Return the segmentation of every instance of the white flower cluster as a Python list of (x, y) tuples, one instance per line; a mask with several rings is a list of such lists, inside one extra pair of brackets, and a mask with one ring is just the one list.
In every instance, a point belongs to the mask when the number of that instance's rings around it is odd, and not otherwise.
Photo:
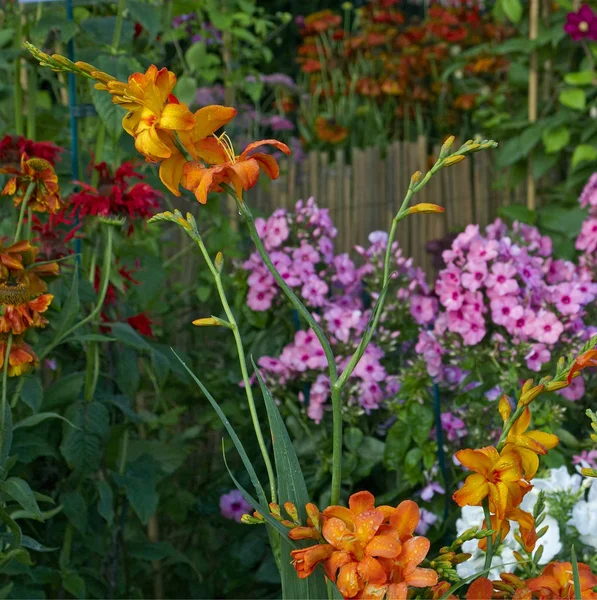
[[(548, 478), (538, 478), (533, 480), (534, 487), (524, 498), (521, 508), (532, 513), (540, 491), (544, 491), (547, 497), (561, 493), (578, 494), (581, 489), (590, 486), (590, 479), (583, 482), (581, 476), (577, 474), (570, 475), (566, 467), (564, 466), (551, 470)], [(597, 484), (589, 488), (587, 495), (574, 506), (568, 525), (575, 527), (583, 543), (597, 549)], [(501, 572), (513, 572), (517, 566), (513, 551), (521, 549), (513, 536), (517, 526), (513, 523), (510, 531), (495, 553), (492, 560), (492, 570), (489, 575), (489, 579), (498, 579)], [(538, 541), (537, 548), (543, 545), (543, 553), (539, 564), (545, 565), (556, 558), (562, 549), (560, 526), (553, 517), (548, 514), (540, 527), (548, 526), (547, 533)], [(463, 552), (473, 554), (469, 560), (456, 566), (460, 577), (465, 578), (484, 570), (485, 553), (479, 549), (477, 539), (463, 543)], [(461, 516), (457, 521), (456, 526), (458, 535), (475, 526), (479, 527), (483, 521), (483, 511), (481, 507), (466, 506), (462, 509)]]

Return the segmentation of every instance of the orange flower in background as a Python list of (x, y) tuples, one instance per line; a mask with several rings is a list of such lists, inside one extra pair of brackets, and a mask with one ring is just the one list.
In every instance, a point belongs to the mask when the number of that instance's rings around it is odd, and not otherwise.
[(590, 567), (583, 563), (578, 563), (578, 566), (581, 590), (575, 595), (572, 566), (570, 562), (565, 563), (559, 562), (553, 562), (546, 566), (540, 576), (526, 581), (526, 585), (533, 593), (537, 593), (541, 599), (554, 598), (565, 600), (574, 600), (575, 597), (581, 597), (584, 599), (593, 599), (597, 598), (597, 593), (592, 589), (597, 586), (597, 577), (591, 571)]
[(195, 161), (187, 162), (184, 166), (181, 184), (184, 188), (194, 192), (196, 197), (200, 203), (206, 204), (209, 191), (223, 191), (221, 184), (230, 184), (234, 187), (239, 200), (242, 200), (242, 192), (251, 188), (257, 183), (260, 171), (264, 170), (271, 180), (277, 179), (279, 175), (279, 167), (275, 158), (271, 155), (259, 152), (251, 155), (254, 149), (264, 145), (271, 145), (289, 156), (291, 150), (283, 143), (273, 139), (263, 140), (249, 144), (241, 154), (236, 156), (228, 135), (224, 134), (216, 138), (219, 148), (214, 147), (213, 166), (206, 167)]
[(382, 82), (381, 89), (382, 92), (387, 95), (397, 96), (403, 94), (404, 90), (402, 86), (395, 80), (387, 79)]
[(597, 349), (593, 349), (586, 352), (580, 356), (576, 358), (576, 359), (569, 373), (568, 372), (567, 382), (570, 384), (576, 373), (580, 373), (583, 369), (590, 367), (597, 367)]
[(23, 283), (18, 283), (14, 285), (3, 283), (0, 287), (0, 306), (4, 310), (0, 316), (0, 333), (12, 333), (16, 335), (22, 334), (28, 329), (33, 327), (37, 328), (45, 326), (48, 321), (40, 314), (47, 310), (53, 298), (52, 294), (44, 294), (32, 299), (29, 286)]
[(319, 33), (339, 26), (342, 22), (342, 18), (338, 15), (334, 14), (331, 10), (327, 9), (309, 15), (304, 19), (305, 31), (313, 33)]
[(454, 108), (466, 111), (472, 110), (475, 106), (475, 102), (477, 95), (475, 94), (460, 94), (454, 101)]
[(62, 207), (58, 178), (51, 163), (45, 159), (37, 158), (28, 159), (25, 153), (21, 157), (21, 166), (19, 170), (13, 167), (0, 168), (0, 173), (13, 175), (8, 181), (0, 194), (5, 195), (14, 195), (14, 205), (18, 207), (24, 199), (29, 185), (35, 184), (28, 201), (28, 207), (37, 212), (57, 213)]
[(315, 131), (316, 135), (321, 141), (333, 144), (338, 144), (345, 140), (348, 134), (348, 129), (340, 125), (333, 119), (328, 119), (322, 116), (316, 118), (315, 123)]
[[(231, 121), (237, 115), (237, 109), (218, 105), (211, 105), (199, 109), (194, 116), (194, 127), (187, 131), (179, 131), (178, 136), (181, 143), (195, 161), (200, 160), (212, 164), (220, 162), (221, 154), (221, 146), (217, 138), (213, 134), (219, 129)], [(180, 196), (179, 186), (183, 176), (184, 165), (188, 160), (174, 147), (171, 156), (161, 162), (159, 173), (160, 178), (166, 187), (176, 196)]]
[[(8, 359), (9, 363), (8, 372), (9, 377), (19, 376), (21, 375), (36, 365), (38, 361), (37, 357), (31, 347), (23, 341), (21, 336), (13, 337), (9, 358)], [(3, 368), (6, 357), (8, 334), (0, 334), (0, 372)]]
[[(323, 523), (322, 534), (327, 543), (292, 551), (293, 564), (300, 578), (308, 577), (318, 564), (322, 562), (328, 577), (335, 582), (342, 595), (347, 598), (405, 598), (409, 587), (424, 588), (436, 585), (438, 576), (434, 570), (418, 567), (429, 551), (430, 543), (427, 538), (412, 536), (420, 518), (419, 507), (412, 501), (405, 501), (395, 508), (388, 506), (375, 507), (375, 498), (371, 493), (364, 491), (352, 495), (349, 499), (349, 507), (331, 506), (325, 509), (322, 514)], [(314, 537), (306, 534), (303, 539)], [(295, 539), (301, 539), (291, 535)]]
[(479, 506), (485, 497), (489, 498), (499, 519), (505, 518), (508, 499), (511, 494), (508, 484), (521, 481), (523, 475), (522, 462), (519, 454), (508, 446), (500, 453), (493, 447), (487, 447), (477, 450), (467, 449), (456, 452), (456, 457), (464, 467), (475, 472), (467, 477), (463, 486), (453, 494), (454, 501), (460, 506)]
[(10, 279), (13, 284), (19, 283), (26, 284), (29, 290), (30, 296), (34, 297), (46, 291), (47, 287), (42, 278), (59, 275), (59, 264), (55, 262), (36, 265), (35, 260), (39, 252), (38, 248), (33, 246), (26, 240), (22, 240), (4, 248), (0, 242), (0, 283), (4, 283)]

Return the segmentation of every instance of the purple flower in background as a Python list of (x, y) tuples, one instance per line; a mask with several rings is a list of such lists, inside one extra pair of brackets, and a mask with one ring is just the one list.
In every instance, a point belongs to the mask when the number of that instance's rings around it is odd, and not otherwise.
[(275, 115), (269, 118), (269, 125), (273, 131), (293, 131), (295, 128), (294, 124), (288, 119), (279, 115)]
[(195, 13), (188, 13), (176, 16), (172, 20), (172, 28), (178, 28), (184, 24), (195, 19)]
[(276, 85), (285, 87), (291, 90), (295, 90), (297, 87), (294, 81), (289, 75), (281, 73), (273, 73), (268, 75), (261, 75), (261, 81), (272, 86), (276, 86)]
[(418, 524), (415, 529), (415, 532), (420, 535), (425, 535), (429, 529), (439, 518), (433, 513), (421, 507), (420, 512), (420, 519)]
[(584, 381), (582, 377), (578, 377), (573, 379), (570, 385), (566, 388), (559, 390), (558, 393), (566, 398), (571, 401), (575, 401), (580, 400), (583, 396), (585, 392), (585, 385)]
[(545, 344), (538, 343), (533, 345), (530, 352), (525, 357), (528, 368), (536, 372), (540, 371), (543, 364), (549, 362), (551, 358), (551, 354)]
[(574, 12), (568, 13), (564, 29), (574, 41), (579, 41), (583, 39), (597, 40), (597, 16), (587, 4), (583, 4), (580, 8), (578, 12)]
[(467, 431), (464, 421), (449, 412), (441, 414), (441, 418), (442, 428), (446, 433), (449, 441), (454, 441), (466, 435)]
[(219, 502), (220, 508), (220, 512), (223, 517), (240, 523), (243, 515), (249, 512), (252, 508), (246, 501), (239, 490), (234, 489), (227, 493), (222, 495)]
[(592, 450), (588, 451), (584, 449), (580, 454), (573, 456), (572, 462), (576, 465), (587, 466), (590, 468), (597, 468), (597, 450)]
[(214, 104), (221, 104), (224, 100), (224, 88), (220, 85), (215, 85), (213, 86), (209, 86), (199, 87), (196, 92), (195, 101), (202, 106)]
[(485, 397), (490, 401), (494, 401), (498, 399), (502, 394), (501, 386), (497, 385), (485, 392)]
[(435, 482), (429, 482), (426, 487), (422, 489), (420, 495), (422, 500), (426, 501), (430, 501), (436, 493), (439, 494), (445, 494), (445, 490), (439, 483)]

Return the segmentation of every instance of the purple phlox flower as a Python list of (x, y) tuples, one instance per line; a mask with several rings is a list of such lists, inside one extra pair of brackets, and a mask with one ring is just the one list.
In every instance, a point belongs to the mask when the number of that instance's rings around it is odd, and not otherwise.
[(420, 518), (415, 530), (416, 533), (423, 536), (427, 533), (431, 526), (433, 526), (438, 519), (438, 517), (433, 513), (421, 507), (420, 512)]
[(223, 517), (240, 523), (243, 515), (249, 513), (253, 508), (248, 504), (239, 490), (234, 489), (229, 492), (222, 495), (219, 500), (220, 512)]
[(439, 483), (435, 482), (428, 482), (426, 486), (421, 490), (420, 495), (421, 499), (425, 501), (430, 501), (436, 493), (439, 494), (445, 494), (445, 490)]

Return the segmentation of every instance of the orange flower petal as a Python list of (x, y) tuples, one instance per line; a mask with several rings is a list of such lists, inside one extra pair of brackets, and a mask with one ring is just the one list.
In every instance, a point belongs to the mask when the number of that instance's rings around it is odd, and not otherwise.
[(424, 568), (415, 568), (408, 576), (406, 581), (409, 586), (422, 588), (423, 587), (430, 587), (436, 585), (438, 581), (438, 573), (432, 569)]
[(507, 485), (501, 482), (496, 484), (489, 482), (489, 493), (490, 507), (499, 519), (503, 519), (505, 516), (509, 494)]
[(357, 570), (357, 562), (351, 562), (340, 567), (340, 568), (336, 582), (339, 592), (346, 598), (351, 598), (357, 595), (359, 591), (359, 576)]
[(463, 486), (453, 494), (453, 499), (460, 507), (467, 506), (479, 506), (484, 498), (486, 497), (489, 491), (488, 481), (482, 475), (474, 474), (467, 477)]
[(386, 596), (386, 600), (407, 600), (408, 587), (406, 583), (389, 584)]
[(219, 129), (231, 121), (236, 116), (237, 112), (235, 108), (218, 105), (210, 105), (201, 108), (195, 112), (195, 124), (193, 134), (196, 141), (204, 139), (213, 134)]
[(173, 130), (192, 130), (195, 124), (193, 115), (185, 104), (174, 104), (172, 103), (165, 106), (161, 114), (159, 122), (159, 127), (164, 129)]
[(323, 511), (323, 515), (327, 518), (335, 517), (341, 520), (346, 523), (349, 527), (354, 528), (354, 515), (352, 511), (345, 507), (337, 505), (332, 505), (327, 508)]
[(243, 160), (230, 164), (228, 168), (231, 172), (232, 170), (231, 177), (236, 187), (240, 186), (243, 190), (247, 190), (253, 187), (257, 182), (260, 171), (259, 164), (251, 158)]
[(411, 537), (420, 520), (420, 510), (417, 504), (411, 500), (405, 500), (398, 505), (390, 519), (390, 525), (396, 530), (398, 535), (401, 540)]
[(159, 175), (162, 182), (175, 196), (180, 196), (179, 186), (183, 177), (184, 167), (187, 161), (183, 155), (178, 152), (175, 152), (168, 158), (161, 162), (159, 170)]
[(289, 147), (285, 144), (277, 140), (273, 139), (267, 139), (258, 141), (249, 144), (242, 153), (239, 158), (241, 160), (245, 160), (250, 152), (256, 148), (265, 145), (269, 145), (273, 146), (287, 155), (291, 154)]
[(250, 157), (254, 160), (257, 161), (262, 170), (266, 173), (271, 180), (276, 180), (279, 176), (280, 171), (279, 166), (275, 158), (269, 154), (261, 153), (256, 153)]
[(362, 491), (351, 495), (348, 501), (349, 508), (356, 516), (364, 512), (374, 510), (375, 508), (375, 497), (368, 491)]
[(291, 555), (295, 569), (299, 578), (305, 578), (311, 575), (316, 566), (321, 562), (329, 558), (333, 552), (333, 548), (328, 544), (321, 545), (317, 545), (291, 551)]
[(349, 552), (341, 551), (335, 551), (324, 563), (324, 569), (329, 579), (335, 582), (338, 570), (344, 565), (352, 561), (351, 556)]
[(361, 596), (360, 595), (361, 600), (382, 600), (386, 597), (387, 585), (381, 585), (367, 584), (363, 590)]
[(556, 435), (540, 431), (531, 431), (526, 436), (534, 440), (543, 446), (546, 450), (550, 450), (556, 447), (559, 443), (559, 439)]
[(209, 137), (195, 143), (194, 146), (195, 158), (199, 158), (209, 164), (216, 164), (214, 165), (222, 164), (228, 161), (228, 157), (225, 152), (224, 149), (215, 137)]
[(338, 518), (333, 517), (326, 520), (323, 526), (322, 531), (323, 537), (338, 550), (352, 551), (353, 548), (357, 542), (356, 542), (354, 534), (352, 530), (348, 528), (346, 524)]
[(400, 560), (403, 566), (403, 572), (406, 579), (414, 570), (426, 557), (430, 547), (430, 540), (421, 536), (417, 536), (406, 541), (403, 545)]
[(181, 183), (184, 188), (194, 192), (197, 199), (201, 204), (206, 204), (208, 193), (212, 188), (214, 181), (214, 168), (208, 169), (202, 167), (199, 163), (193, 162), (185, 162), (183, 169), (183, 175)]
[(493, 595), (493, 585), (491, 581), (484, 577), (480, 577), (471, 584), (466, 595), (466, 600), (491, 600)]
[(383, 512), (375, 510), (370, 510), (357, 515), (354, 521), (354, 534), (361, 544), (364, 545), (368, 544), (380, 527), (384, 520)]
[(139, 133), (135, 139), (135, 148), (148, 159), (154, 161), (169, 158), (172, 154), (172, 152), (168, 145), (164, 143), (155, 127), (153, 126)]
[(503, 450), (499, 460), (495, 464), (493, 468), (493, 473), (498, 473), (501, 481), (506, 482), (511, 482), (516, 481), (522, 478), (522, 470), (521, 457), (518, 451), (507, 445), (505, 449)]
[(386, 573), (380, 563), (374, 558), (370, 556), (367, 556), (358, 563), (357, 570), (364, 582), (381, 585), (385, 583), (387, 579)]
[(455, 453), (456, 457), (463, 466), (468, 469), (485, 475), (488, 475), (493, 465), (492, 459), (480, 450), (464, 449)]
[(365, 549), (365, 553), (370, 556), (388, 558), (395, 558), (401, 553), (401, 545), (392, 535), (376, 535), (367, 545)]

